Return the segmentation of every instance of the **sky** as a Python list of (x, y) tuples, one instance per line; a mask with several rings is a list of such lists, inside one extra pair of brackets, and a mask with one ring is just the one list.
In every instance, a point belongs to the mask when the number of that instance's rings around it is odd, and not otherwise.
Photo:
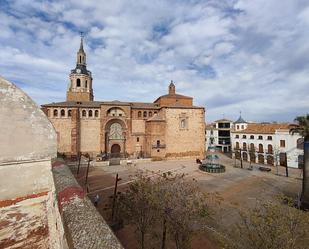
[(111, 1), (91, 0), (42, 1), (32, 0), (0, 0), (0, 75), (20, 87), (39, 104), (64, 101), (68, 84), (69, 74), (76, 64), (76, 53), (79, 47), (80, 39), (79, 32), (85, 32), (84, 47), (87, 54), (87, 67), (92, 73), (95, 100), (109, 100), (153, 102), (157, 97), (166, 93), (170, 80), (174, 81), (177, 93), (192, 96), (196, 105), (205, 107), (207, 123), (223, 117), (237, 120), (240, 110), (244, 119), (258, 122), (265, 121), (292, 122), (295, 117), (309, 112), (309, 0), (161, 0), (115, 0)]

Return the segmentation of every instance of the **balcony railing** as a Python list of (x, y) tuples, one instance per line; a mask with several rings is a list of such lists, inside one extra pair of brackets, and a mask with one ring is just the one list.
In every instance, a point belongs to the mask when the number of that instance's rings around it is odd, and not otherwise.
[(152, 149), (165, 149), (166, 147), (166, 145), (164, 144), (160, 144), (158, 145), (157, 143), (156, 145), (152, 145)]

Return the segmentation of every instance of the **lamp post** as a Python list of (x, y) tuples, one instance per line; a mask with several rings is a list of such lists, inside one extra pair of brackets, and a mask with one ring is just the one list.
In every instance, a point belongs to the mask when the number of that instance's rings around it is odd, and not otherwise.
[(111, 217), (112, 221), (114, 220), (115, 208), (115, 204), (117, 191), (118, 181), (122, 180), (122, 179), (118, 177), (118, 173), (117, 172), (115, 182), (114, 193), (113, 197), (112, 210), (112, 215)]

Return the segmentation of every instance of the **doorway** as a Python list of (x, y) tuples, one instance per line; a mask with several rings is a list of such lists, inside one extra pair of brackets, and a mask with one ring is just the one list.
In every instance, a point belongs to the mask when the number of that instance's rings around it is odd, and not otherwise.
[(111, 147), (111, 154), (120, 154), (121, 148), (119, 144), (113, 144)]

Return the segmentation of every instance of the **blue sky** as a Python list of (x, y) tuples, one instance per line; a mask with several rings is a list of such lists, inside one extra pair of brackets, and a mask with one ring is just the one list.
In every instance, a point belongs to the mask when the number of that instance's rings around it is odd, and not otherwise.
[(293, 121), (294, 117), (309, 112), (309, 2), (305, 0), (219, 0), (201, 1), (195, 0), (181, 1), (115, 0), (111, 1), (71, 0), (62, 1), (10, 0), (6, 1), (0, 0), (0, 75), (17, 84), (39, 104), (64, 101), (70, 69), (75, 68), (75, 56), (79, 46), (79, 30), (85, 33), (85, 48), (87, 55), (88, 70), (92, 71), (95, 100), (143, 101), (152, 102), (160, 95), (165, 94), (170, 80), (175, 82), (177, 92), (194, 97), (195, 105), (206, 106), (206, 120), (211, 121), (223, 117), (237, 119), (240, 109), (245, 119), (253, 121)]

